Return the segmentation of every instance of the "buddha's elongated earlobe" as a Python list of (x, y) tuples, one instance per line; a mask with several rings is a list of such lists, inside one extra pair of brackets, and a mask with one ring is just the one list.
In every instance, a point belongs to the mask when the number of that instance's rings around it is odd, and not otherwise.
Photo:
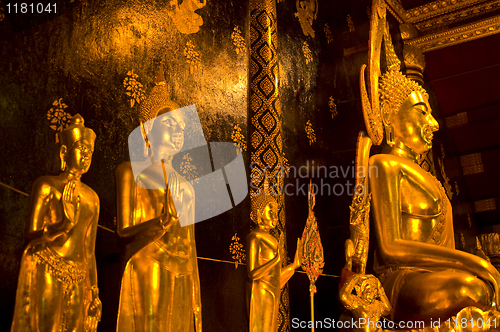
[(61, 167), (61, 171), (64, 171), (66, 169), (66, 165), (65, 156), (67, 152), (67, 150), (66, 146), (62, 145), (60, 151)]
[(395, 145), (394, 128), (392, 125), (388, 124), (386, 126), (385, 124), (386, 142), (388, 145), (388, 146), (392, 147)]

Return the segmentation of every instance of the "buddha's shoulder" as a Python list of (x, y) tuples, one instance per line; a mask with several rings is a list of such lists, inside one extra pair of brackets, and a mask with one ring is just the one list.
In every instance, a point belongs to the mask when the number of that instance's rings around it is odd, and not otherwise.
[(270, 234), (266, 232), (262, 231), (260, 231), (257, 227), (256, 229), (247, 235), (246, 240), (248, 244), (248, 242), (263, 241), (268, 242), (277, 243), (277, 240)]
[(398, 170), (402, 168), (407, 168), (408, 166), (412, 166), (417, 165), (408, 159), (403, 157), (397, 156), (390, 154), (376, 154), (369, 158), (369, 167), (375, 167), (387, 170)]
[(122, 176), (133, 175), (132, 165), (131, 162), (127, 161), (128, 162), (123, 162), (117, 166), (116, 170), (115, 171), (116, 176)]
[(56, 191), (61, 191), (64, 187), (64, 181), (58, 176), (44, 176), (37, 178), (37, 179), (34, 183), (32, 189), (32, 191), (37, 192), (48, 193)]

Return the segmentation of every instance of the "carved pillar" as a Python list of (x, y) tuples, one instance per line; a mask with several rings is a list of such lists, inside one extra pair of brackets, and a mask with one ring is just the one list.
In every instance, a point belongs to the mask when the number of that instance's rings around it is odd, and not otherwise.
[[(248, 123), (250, 142), (249, 146), (251, 161), (251, 206), (252, 210), (256, 209), (253, 196), (264, 189), (264, 178), (267, 177), (270, 190), (275, 193), (279, 211), (279, 220), (278, 224), (272, 233), (281, 243), (282, 264), (287, 264), (284, 193), (278, 188), (283, 188), (283, 173), (282, 116), (279, 92), (279, 80), (277, 23), (276, 6), (275, 0), (250, 0), (250, 34), (249, 53), (250, 57), (249, 74), (249, 100)], [(290, 331), (288, 285), (282, 290), (278, 318), (278, 326), (280, 332)]]

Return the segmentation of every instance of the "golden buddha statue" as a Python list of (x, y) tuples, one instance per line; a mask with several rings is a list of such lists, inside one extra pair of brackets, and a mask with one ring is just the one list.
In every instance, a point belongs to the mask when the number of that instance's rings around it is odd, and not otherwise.
[(300, 239), (298, 239), (294, 262), (283, 268), (281, 266), (281, 259), (278, 241), (268, 232), (275, 227), (278, 221), (278, 205), (274, 197), (269, 194), (265, 187), (263, 192), (258, 195), (256, 199), (256, 203), (257, 207), (255, 215), (252, 215), (252, 219), (257, 222), (257, 227), (246, 237), (247, 247), (247, 272), (250, 279), (249, 295), (250, 303), (249, 307), (250, 313), (250, 332), (276, 332), (278, 329), (277, 322), (281, 288), (283, 288), (288, 281), (293, 275), (296, 269), (301, 266), (300, 247)]
[(94, 149), (95, 132), (85, 127), (83, 118), (77, 114), (72, 118), (69, 126), (59, 133), (61, 145), (60, 152), (62, 173), (57, 176), (44, 176), (37, 179), (33, 186), (31, 196), (29, 220), (27, 227), (27, 236), (30, 241), (23, 255), (17, 291), (14, 316), (11, 331), (96, 331), (101, 314), (101, 303), (98, 296), (97, 275), (94, 250), (99, 212), (99, 198), (92, 189), (80, 181), (81, 176), (89, 170)]
[[(180, 107), (171, 100), (164, 82), (160, 82), (154, 88), (146, 100), (140, 105), (139, 116), (149, 157), (152, 163), (139, 174), (134, 177), (133, 166), (130, 162), (123, 163), (117, 168), (116, 175), (118, 213), (118, 233), (125, 245), (126, 264), (122, 279), (119, 309), (117, 321), (117, 332), (130, 331), (202, 331), (200, 287), (194, 229), (195, 194), (192, 185), (176, 172), (172, 166), (172, 158), (183, 147), (185, 123), (181, 112), (175, 110)], [(178, 218), (187, 218), (189, 225), (181, 226)], [(163, 73), (159, 80), (163, 81)]]
[[(448, 319), (466, 307), (476, 307), (482, 310), (489, 310), (498, 303), (500, 274), (489, 262), (477, 256), (455, 249), (453, 222), (451, 205), (439, 181), (418, 165), (419, 156), (432, 148), (433, 133), (439, 129), (438, 123), (432, 115), (427, 93), (420, 85), (400, 73), (400, 63), (394, 51), (385, 18), (385, 5), (383, 1), (375, 0), (371, 22), (369, 60), (370, 64), (369, 73), (371, 93), (371, 105), (367, 95), (362, 68), (361, 83), (364, 115), (368, 133), (375, 144), (381, 144), (384, 128), (387, 145), (384, 153), (371, 156), (369, 160), (369, 185), (372, 199), (371, 208), (374, 219), (374, 230), (378, 244), (375, 259), (375, 270), (394, 309), (391, 316), (396, 321), (422, 320), (426, 322)], [(379, 79), (380, 67), (380, 46), (383, 38), (385, 43), (388, 70)]]
[(345, 283), (339, 293), (341, 302), (347, 309), (351, 311), (356, 321), (360, 323), (356, 330), (367, 332), (382, 330), (376, 326), (380, 317), (389, 314), (392, 308), (379, 280), (374, 275), (354, 274)]

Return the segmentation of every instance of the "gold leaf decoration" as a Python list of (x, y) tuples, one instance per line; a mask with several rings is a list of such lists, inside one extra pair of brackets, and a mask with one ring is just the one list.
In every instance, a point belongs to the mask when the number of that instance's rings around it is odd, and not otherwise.
[(324, 27), (324, 32), (327, 39), (328, 44), (332, 42), (333, 42), (333, 36), (328, 24), (326, 23)]
[(126, 90), (126, 94), (130, 97), (129, 101), (130, 103), (130, 107), (134, 107), (135, 103), (139, 104), (141, 102), (146, 98), (144, 89), (142, 84), (137, 80), (139, 75), (135, 74), (132, 69), (131, 71), (127, 72), (127, 75), (123, 82), (123, 84)]
[(305, 41), (302, 48), (304, 56), (306, 59), (306, 64), (308, 64), (313, 61), (312, 53), (307, 42), (308, 41)]
[(3, 4), (0, 0), (0, 22), (4, 21), (5, 17), (4, 6), (3, 8)]
[(183, 156), (183, 160), (180, 164), (180, 171), (185, 178), (189, 181), (193, 180), (195, 181), (198, 179), (199, 175), (196, 166), (191, 163), (192, 161), (192, 157), (188, 155), (190, 154), (188, 153), (187, 153)]
[(443, 185), (450, 200), (452, 199), (454, 193), (453, 192), (452, 187), (450, 183), (450, 179), (446, 174), (444, 166), (444, 164), (445, 152), (444, 147), (441, 143), (441, 158), (438, 158), (438, 161), (443, 179), (444, 182)]
[(242, 151), (246, 151), (246, 140), (243, 134), (242, 135), (242, 130), (239, 125), (240, 124), (236, 124), (234, 127), (233, 131), (231, 134), (231, 138), (239, 147)]
[(334, 100), (333, 96), (330, 96), (328, 104), (329, 106), (330, 111), (332, 114), (332, 119), (336, 116), (338, 115), (337, 106), (334, 101)]
[(243, 53), (246, 51), (246, 46), (244, 38), (241, 36), (241, 32), (238, 26), (236, 26), (233, 30), (232, 34), (231, 35), (232, 40), (235, 47), (236, 54)]
[(306, 134), (308, 138), (309, 142), (310, 146), (311, 145), (315, 142), (316, 142), (316, 136), (314, 130), (310, 121), (311, 120), (308, 120), (305, 127)]
[(239, 243), (240, 239), (237, 234), (236, 232), (232, 237), (232, 241), (229, 247), (229, 249), (233, 259), (235, 260), (235, 269), (237, 269), (238, 265), (238, 264), (242, 264), (246, 259), (246, 255), (243, 244)]
[(313, 21), (317, 18), (318, 10), (318, 4), (317, 0), (303, 0), (301, 1), (296, 1), (296, 7), (297, 11), (294, 15), (298, 18), (300, 25), (304, 35), (309, 37), (315, 38), (315, 32), (312, 27)]
[(72, 116), (64, 110), (68, 107), (62, 100), (62, 98), (58, 98), (60, 99), (55, 100), (52, 105), (53, 107), (49, 110), (47, 114), (47, 119), (51, 122), (50, 128), (56, 131), (55, 138), (55, 143), (59, 143), (59, 137), (58, 133), (66, 128), (68, 125)]
[(202, 8), (206, 5), (207, 0), (186, 0), (182, 1), (176, 0), (172, 0), (174, 1), (169, 1), (173, 11), (169, 11), (168, 14), (171, 17), (174, 24), (179, 31), (184, 34), (190, 34), (197, 33), (200, 29), (203, 24), (203, 18), (198, 14), (195, 11)]
[(352, 18), (349, 14), (346, 19), (348, 24), (349, 30), (349, 32), (354, 32), (355, 30), (354, 22), (353, 22)]
[(200, 68), (201, 64), (201, 55), (199, 52), (195, 51), (195, 47), (193, 43), (189, 40), (188, 40), (184, 49), (184, 56), (186, 57), (186, 61), (190, 66), (190, 72), (191, 74), (196, 70)]

